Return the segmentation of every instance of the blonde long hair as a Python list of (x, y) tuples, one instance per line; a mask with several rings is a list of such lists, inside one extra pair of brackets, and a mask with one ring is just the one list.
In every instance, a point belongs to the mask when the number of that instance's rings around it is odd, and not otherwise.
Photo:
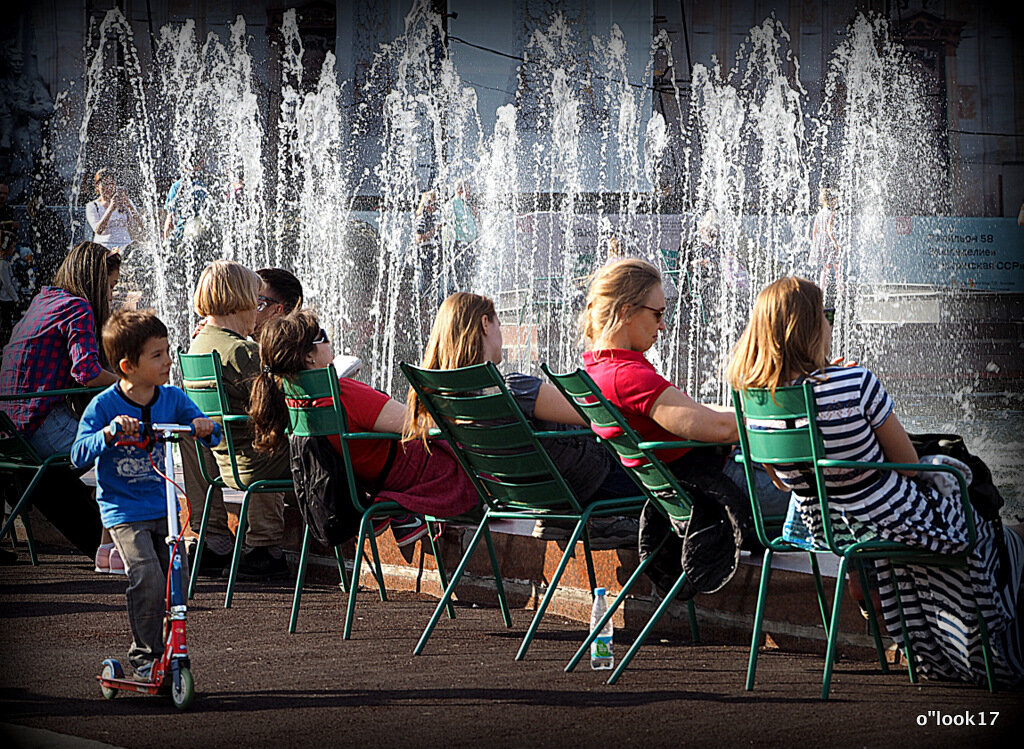
[(637, 258), (626, 258), (607, 263), (596, 271), (591, 280), (586, 299), (586, 306), (579, 319), (580, 331), (585, 340), (592, 344), (604, 335), (615, 331), (623, 322), (627, 308), (641, 306), (652, 288), (662, 283), (661, 273), (654, 265)]
[[(421, 366), (426, 369), (439, 370), (454, 369), (483, 363), (485, 359), (483, 321), (484, 317), (497, 324), (497, 316), (493, 301), (487, 297), (467, 292), (456, 292), (445, 299), (437, 313), (425, 351)], [(410, 388), (407, 401), (408, 419), (403, 441), (422, 439), (426, 445), (428, 432), (435, 425), (414, 390)]]
[(759, 293), (748, 324), (736, 345), (732, 358), (726, 369), (726, 379), (735, 389), (767, 388), (774, 394), (776, 388), (785, 385), (790, 377), (809, 375), (824, 368), (827, 364), (829, 338), (826, 331), (822, 291), (816, 284), (803, 278), (793, 276), (781, 278), (769, 285)]

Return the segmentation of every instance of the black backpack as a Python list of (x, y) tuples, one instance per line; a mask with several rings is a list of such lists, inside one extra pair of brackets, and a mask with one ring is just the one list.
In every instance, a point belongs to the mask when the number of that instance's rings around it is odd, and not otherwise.
[(289, 436), (290, 466), (298, 506), (305, 522), (316, 540), (327, 546), (335, 546), (357, 535), (361, 516), (349, 498), (347, 475), (343, 460), (326, 437)]

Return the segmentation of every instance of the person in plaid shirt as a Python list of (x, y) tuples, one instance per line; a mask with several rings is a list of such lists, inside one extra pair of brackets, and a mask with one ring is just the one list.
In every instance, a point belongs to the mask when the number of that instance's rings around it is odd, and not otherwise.
[[(116, 377), (104, 368), (97, 344), (97, 331), (109, 315), (113, 289), (120, 275), (120, 256), (95, 243), (83, 242), (69, 252), (56, 274), (53, 286), (45, 286), (33, 299), (24, 317), (14, 328), (11, 339), (4, 348), (0, 376), (0, 394), (9, 395), (73, 387), (77, 384), (89, 386), (107, 386), (117, 381)], [(34, 505), (77, 547), (91, 557), (101, 532), (101, 524), (89, 489), (70, 472), (50, 470), (35, 495)], [(43, 458), (70, 450), (77, 430), (77, 419), (60, 396), (0, 402), (0, 407)]]

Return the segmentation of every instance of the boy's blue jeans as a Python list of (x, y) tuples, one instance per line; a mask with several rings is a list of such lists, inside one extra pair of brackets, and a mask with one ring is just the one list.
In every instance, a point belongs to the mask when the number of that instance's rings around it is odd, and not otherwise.
[[(159, 658), (164, 653), (163, 620), (166, 608), (166, 589), (169, 548), (166, 543), (167, 521), (165, 516), (157, 519), (119, 524), (109, 528), (111, 536), (125, 564), (128, 580), (126, 595), (130, 629), (133, 641), (127, 657), (135, 669)], [(187, 559), (183, 544), (179, 548), (182, 560), (182, 581), (188, 581)]]

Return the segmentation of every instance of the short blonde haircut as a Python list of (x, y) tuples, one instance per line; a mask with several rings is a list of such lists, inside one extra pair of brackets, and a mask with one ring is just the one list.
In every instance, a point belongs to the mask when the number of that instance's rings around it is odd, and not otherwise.
[(193, 296), (193, 306), (196, 313), (201, 316), (216, 315), (228, 315), (255, 309), (258, 302), (257, 298), (262, 282), (255, 272), (233, 261), (223, 260), (215, 260), (203, 270)]
[(809, 375), (822, 369), (828, 364), (829, 338), (826, 332), (822, 290), (811, 281), (794, 276), (781, 278), (768, 286), (759, 293), (748, 324), (736, 345), (732, 358), (726, 369), (726, 379), (735, 389), (768, 388), (773, 394), (776, 388), (788, 384), (788, 378)]
[(637, 258), (626, 258), (607, 263), (595, 272), (589, 286), (585, 308), (580, 316), (579, 323), (582, 336), (592, 344), (604, 335), (614, 332), (624, 321), (627, 308), (642, 306), (651, 290), (662, 283), (661, 273), (654, 265)]

